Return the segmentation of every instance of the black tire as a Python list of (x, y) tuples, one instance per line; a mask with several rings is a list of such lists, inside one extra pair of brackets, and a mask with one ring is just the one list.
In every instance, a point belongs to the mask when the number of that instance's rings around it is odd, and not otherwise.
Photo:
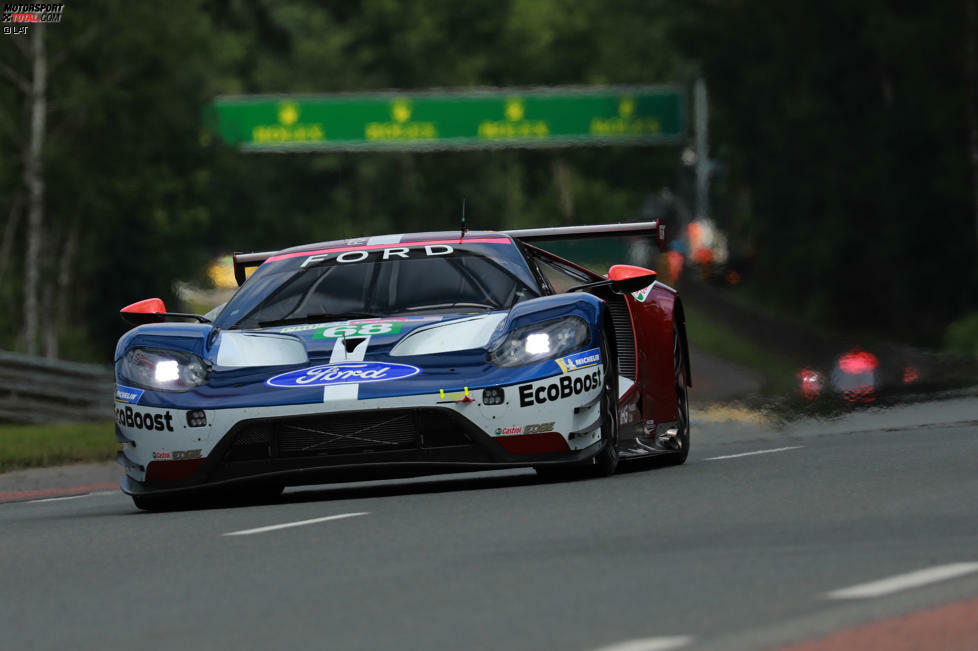
[(678, 330), (674, 328), (674, 373), (677, 408), (677, 436), (676, 441), (678, 448), (674, 454), (670, 456), (670, 462), (676, 465), (683, 464), (688, 457), (690, 446), (690, 428), (687, 377), (687, 372), (685, 348)]

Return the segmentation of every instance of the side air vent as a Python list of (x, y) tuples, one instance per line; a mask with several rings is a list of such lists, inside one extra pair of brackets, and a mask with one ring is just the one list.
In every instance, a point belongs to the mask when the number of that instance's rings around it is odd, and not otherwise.
[(618, 355), (619, 374), (624, 376), (634, 381), (636, 376), (636, 356), (634, 344), (634, 334), (627, 306), (623, 296), (613, 295), (606, 300), (612, 320)]

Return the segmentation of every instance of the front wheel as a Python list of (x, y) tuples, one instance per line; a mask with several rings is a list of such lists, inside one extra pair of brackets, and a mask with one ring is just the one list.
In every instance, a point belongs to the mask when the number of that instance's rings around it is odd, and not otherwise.
[(676, 417), (676, 426), (677, 430), (675, 438), (676, 451), (670, 456), (670, 461), (676, 465), (683, 464), (688, 457), (690, 446), (690, 424), (689, 417), (687, 369), (685, 357), (685, 350), (678, 330), (674, 328), (674, 372), (677, 416)]

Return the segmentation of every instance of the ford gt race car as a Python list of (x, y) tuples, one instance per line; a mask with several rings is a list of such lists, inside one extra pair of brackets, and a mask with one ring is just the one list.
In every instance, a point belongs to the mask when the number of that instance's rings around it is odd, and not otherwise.
[(234, 269), (240, 288), (226, 304), (203, 316), (167, 312), (161, 299), (146, 299), (122, 309), (122, 316), (135, 327), (120, 338), (115, 354), (115, 433), (122, 446), (117, 459), (126, 468), (121, 487), (142, 510), (164, 509), (190, 503), (201, 493), (230, 491), (256, 498), (276, 496), (285, 486), (474, 470), (531, 467), (544, 476), (610, 475), (621, 460), (660, 455), (681, 464), (689, 452), (688, 388), (690, 373), (682, 305), (676, 291), (656, 280), (655, 271), (627, 265), (612, 266), (605, 277), (534, 246), (534, 242), (613, 236), (665, 236), (656, 221), (639, 223), (494, 232), (444, 232), (384, 236), (312, 244), (279, 251), (234, 255)]

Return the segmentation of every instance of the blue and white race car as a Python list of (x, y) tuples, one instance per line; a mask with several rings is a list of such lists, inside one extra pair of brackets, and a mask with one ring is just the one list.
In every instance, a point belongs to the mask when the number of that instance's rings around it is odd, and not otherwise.
[(123, 446), (117, 457), (126, 470), (121, 486), (140, 509), (162, 509), (193, 502), (201, 493), (233, 490), (256, 497), (276, 496), (284, 486), (498, 468), (532, 467), (542, 474), (611, 474), (621, 459), (666, 454), (681, 464), (689, 450), (688, 404), (689, 366), (681, 304), (675, 291), (655, 280), (655, 271), (617, 264), (604, 277), (533, 246), (532, 241), (619, 235), (664, 237), (656, 222), (643, 223), (501, 232), (449, 232), (384, 236), (313, 244), (272, 252), (235, 255), (235, 273), (241, 287), (229, 302), (204, 316), (168, 313), (160, 299), (146, 299), (121, 310), (134, 327), (119, 340), (116, 351), (116, 437)]

